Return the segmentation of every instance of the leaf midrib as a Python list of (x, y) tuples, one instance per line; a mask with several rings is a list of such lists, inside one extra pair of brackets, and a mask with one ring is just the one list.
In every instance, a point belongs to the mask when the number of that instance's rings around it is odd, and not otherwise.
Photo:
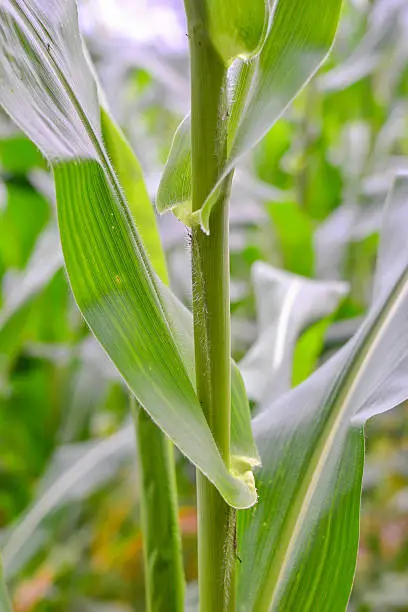
[[(128, 221), (131, 219), (123, 193), (117, 177), (107, 155), (82, 106), (65, 76), (63, 71), (59, 68), (58, 64), (51, 53), (51, 49), (47, 48), (40, 34), (34, 24), (35, 16), (32, 12), (30, 7), (26, 5), (27, 12), (31, 15), (26, 14), (23, 8), (19, 5), (18, 0), (8, 0), (22, 19), (24, 26), (28, 27), (32, 34), (43, 51), (43, 58), (49, 65), (52, 71), (60, 82), (81, 122), (84, 126), (87, 134), (95, 148), (98, 158), (109, 179)], [(138, 246), (141, 247), (139, 236), (134, 231)], [(52, 37), (47, 33), (51, 41)], [(131, 228), (133, 223), (130, 223)]]
[[(26, 14), (23, 8), (19, 5), (18, 0), (9, 0), (15, 11), (19, 14), (28, 35), (34, 36), (42, 51), (43, 58), (48, 64), (51, 70), (60, 82), (67, 95), (69, 100), (83, 125), (94, 147), (99, 161), (115, 194), (137, 247), (138, 255), (146, 273), (146, 278), (152, 289), (150, 293), (165, 323), (173, 342), (175, 351), (179, 354), (176, 341), (173, 334), (172, 327), (167, 314), (161, 302), (160, 294), (154, 274), (140, 238), (136, 230), (121, 186), (107, 154), (86, 114), (68, 81), (41, 37), (33, 22), (36, 18), (29, 7), (25, 3), (25, 8), (30, 15)], [(47, 32), (50, 39), (52, 38)]]
[[(272, 580), (269, 584), (269, 589), (265, 589), (258, 599), (259, 606), (255, 610), (272, 610), (277, 599), (299, 536), (301, 532), (304, 520), (309, 509), (331, 450), (344, 421), (344, 417), (360, 378), (370, 364), (370, 359), (392, 319), (395, 312), (408, 290), (408, 268), (405, 268), (395, 285), (390, 295), (370, 325), (362, 331), (363, 339), (343, 372), (338, 377), (334, 386), (326, 399), (333, 402), (333, 409), (318, 439), (317, 447), (313, 453), (305, 476), (303, 480), (304, 485), (299, 488), (298, 500), (290, 508), (277, 549), (284, 552), (274, 559), (271, 574)], [(276, 567), (280, 568), (274, 577)]]

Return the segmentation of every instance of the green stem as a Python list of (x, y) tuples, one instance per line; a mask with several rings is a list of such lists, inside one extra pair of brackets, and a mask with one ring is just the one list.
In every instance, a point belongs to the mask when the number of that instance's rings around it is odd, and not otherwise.
[[(205, 235), (198, 227), (192, 230), (193, 302), (196, 374), (198, 396), (216, 443), (225, 462), (229, 466), (230, 456), (231, 383), (230, 366), (231, 353), (230, 328), (228, 216), (228, 202), (232, 175), (225, 180), (210, 218), (210, 236)], [(205, 30), (204, 3), (199, 0), (185, 0), (189, 29), (191, 73), (192, 159), (192, 207), (195, 212), (201, 207), (225, 164), (227, 145), (227, 110), (226, 67), (212, 45)], [(218, 492), (201, 473), (197, 472), (199, 592), (201, 612), (225, 612), (235, 610), (235, 511), (228, 506)]]
[(181, 544), (177, 508), (177, 495), (173, 445), (143, 410), (132, 397), (131, 406), (136, 428), (141, 498), (140, 502), (143, 542), (146, 600), (147, 612), (182, 612), (184, 608), (184, 593), (185, 587)]
[[(228, 466), (230, 449), (230, 355), (228, 259), (225, 252), (228, 247), (228, 234), (225, 229), (228, 224), (228, 208), (225, 201), (219, 201), (214, 209), (210, 221), (210, 236), (205, 236), (200, 229), (193, 231), (194, 314), (195, 350), (198, 395), (216, 442)], [(197, 476), (198, 534), (198, 554), (200, 610), (219, 612), (233, 610), (235, 555), (234, 547), (235, 535), (235, 510), (228, 506), (214, 486), (198, 471)]]

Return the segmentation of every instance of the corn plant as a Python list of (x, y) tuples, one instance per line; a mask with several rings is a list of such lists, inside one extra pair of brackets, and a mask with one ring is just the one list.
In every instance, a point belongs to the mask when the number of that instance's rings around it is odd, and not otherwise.
[[(310, 281), (259, 264), (253, 269), (261, 336), (239, 366), (231, 359), (228, 226), (229, 196), (236, 164), (259, 142), (324, 61), (334, 41), (342, 0), (185, 0), (191, 65), (191, 113), (177, 129), (157, 195), (156, 208), (161, 213), (171, 210), (188, 226), (191, 237), (193, 306), (191, 314), (171, 291), (154, 213), (136, 156), (110, 114), (79, 32), (75, 0), (0, 0), (0, 104), (47, 158), (54, 175), (60, 234), (67, 275), (77, 304), (87, 324), (127, 384), (136, 429), (140, 474), (147, 610), (180, 612), (184, 607), (184, 581), (173, 451), (173, 444), (197, 469), (199, 599), (201, 612), (292, 610), (345, 611), (352, 586), (358, 546), (360, 493), (364, 458), (363, 424), (369, 417), (399, 405), (408, 395), (403, 373), (407, 365), (408, 248), (404, 230), (407, 214), (408, 178), (399, 176), (390, 195), (386, 211), (372, 304), (361, 327), (348, 343), (301, 385), (290, 391), (292, 356), (297, 337), (305, 326), (332, 313), (346, 290), (345, 284)], [(11, 610), (4, 584), (0, 579), (0, 609)], [(256, 405), (252, 422), (248, 396)]]

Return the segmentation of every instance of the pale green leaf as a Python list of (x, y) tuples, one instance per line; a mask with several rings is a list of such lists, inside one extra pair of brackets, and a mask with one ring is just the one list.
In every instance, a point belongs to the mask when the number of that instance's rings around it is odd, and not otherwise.
[(265, 401), (269, 402), (289, 390), (291, 386), (293, 360), (296, 343), (301, 333), (311, 324), (332, 314), (348, 290), (347, 284), (339, 282), (322, 282), (305, 278), (276, 269), (264, 262), (256, 262), (252, 268), (252, 275), (257, 309), (258, 329), (258, 338), (240, 364), (240, 367), (250, 399), (259, 402), (262, 408)]
[(24, 340), (24, 335), (22, 331), (31, 311), (31, 305), (33, 300), (50, 282), (62, 265), (63, 259), (58, 236), (58, 231), (53, 222), (40, 234), (25, 268), (21, 270), (8, 270), (3, 279), (2, 287), (4, 299), (0, 312), (0, 380), (4, 376), (19, 351)]
[(230, 163), (243, 155), (259, 141), (282, 114), (288, 105), (314, 74), (326, 57), (332, 45), (337, 28), (342, 0), (277, 0), (274, 4), (268, 32), (264, 43), (258, 57), (256, 66), (238, 130), (231, 148)]
[[(184, 217), (192, 224), (201, 225), (204, 231), (209, 232), (209, 217), (221, 183), (245, 154), (255, 146), (282, 115), (288, 106), (317, 70), (325, 59), (332, 45), (337, 27), (342, 0), (278, 0), (271, 6), (268, 28), (259, 52), (247, 62), (238, 59), (229, 72), (229, 96), (230, 100), (228, 146), (229, 153), (226, 165), (201, 208), (191, 218), (184, 212)], [(160, 189), (160, 211), (166, 211), (191, 200), (191, 169), (186, 166), (189, 158), (190, 139), (186, 133), (187, 123), (183, 128), (183, 138), (176, 138), (173, 144), (175, 149), (169, 156), (170, 171), (165, 171)], [(167, 199), (167, 194), (171, 194), (171, 198)]]
[(13, 578), (38, 550), (44, 538), (44, 524), (47, 518), (64, 505), (74, 500), (85, 499), (115, 476), (126, 458), (132, 457), (135, 453), (135, 438), (132, 425), (128, 425), (116, 433), (106, 438), (78, 443), (61, 447), (52, 459), (50, 465), (39, 486), (33, 502), (12, 526), (7, 531), (3, 552), (5, 573), (8, 579)]
[(63, 259), (59, 240), (58, 231), (54, 224), (50, 224), (41, 234), (38, 239), (30, 258), (24, 270), (16, 272), (9, 271), (4, 281), (3, 289), (5, 294), (5, 299), (2, 307), (0, 310), (0, 333), (11, 318), (26, 304), (47, 285), (61, 267), (63, 263)]
[(76, 301), (87, 323), (118, 369), (139, 402), (179, 448), (214, 484), (231, 505), (245, 507), (255, 503), (256, 493), (248, 478), (248, 470), (232, 475), (225, 466), (202, 411), (183, 358), (177, 334), (162, 294), (162, 285), (153, 270), (133, 221), (125, 196), (126, 189), (122, 186), (109, 157), (103, 138), (100, 120), (100, 107), (95, 84), (83, 52), (77, 22), (76, 6), (73, 1), (51, 0), (4, 0), (0, 10), (0, 81), (0, 103), (42, 151), (52, 165), (56, 187), (60, 233), (67, 271)]
[(367, 418), (395, 407), (408, 398), (406, 374), (408, 363), (408, 249), (405, 230), (408, 213), (408, 176), (397, 179), (385, 217), (373, 302), (365, 320), (353, 338), (331, 359), (304, 383), (268, 406), (253, 422), (254, 429), (262, 460), (256, 479), (260, 502), (254, 509), (240, 513), (238, 524), (239, 574), (238, 610), (248, 612), (300, 609), (305, 612), (317, 609), (322, 612), (345, 612), (352, 584), (358, 544), (360, 496), (364, 454), (363, 425)]

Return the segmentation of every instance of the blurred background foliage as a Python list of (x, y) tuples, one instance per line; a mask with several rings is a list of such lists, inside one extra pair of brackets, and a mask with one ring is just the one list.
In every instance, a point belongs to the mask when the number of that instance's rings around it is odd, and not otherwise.
[[(138, 506), (136, 454), (126, 392), (109, 361), (102, 353), (78, 314), (62, 267), (52, 182), (43, 158), (4, 115), (0, 116), (0, 541), (16, 612), (125, 612), (143, 609), (143, 575)], [(298, 384), (322, 360), (346, 341), (365, 312), (370, 294), (384, 200), (395, 172), (408, 170), (408, 4), (406, 0), (347, 0), (336, 44), (328, 63), (237, 171), (231, 206), (231, 284), (234, 357), (241, 358), (256, 337), (255, 306), (249, 270), (257, 259), (307, 277), (348, 280), (351, 290), (333, 318), (308, 328), (299, 340), (295, 355), (293, 383)], [(81, 25), (113, 114), (125, 131), (141, 161), (153, 200), (175, 127), (189, 107), (187, 40), (181, 0), (83, 0), (80, 4)], [(366, 433), (367, 461), (364, 482), (360, 553), (350, 610), (354, 612), (408, 610), (408, 408), (402, 407), (369, 423)], [(196, 573), (196, 523), (193, 470), (178, 456), (177, 467), (186, 573), (193, 610)], [(188, 305), (190, 298), (188, 241), (184, 227), (169, 214), (159, 220), (174, 289)]]

